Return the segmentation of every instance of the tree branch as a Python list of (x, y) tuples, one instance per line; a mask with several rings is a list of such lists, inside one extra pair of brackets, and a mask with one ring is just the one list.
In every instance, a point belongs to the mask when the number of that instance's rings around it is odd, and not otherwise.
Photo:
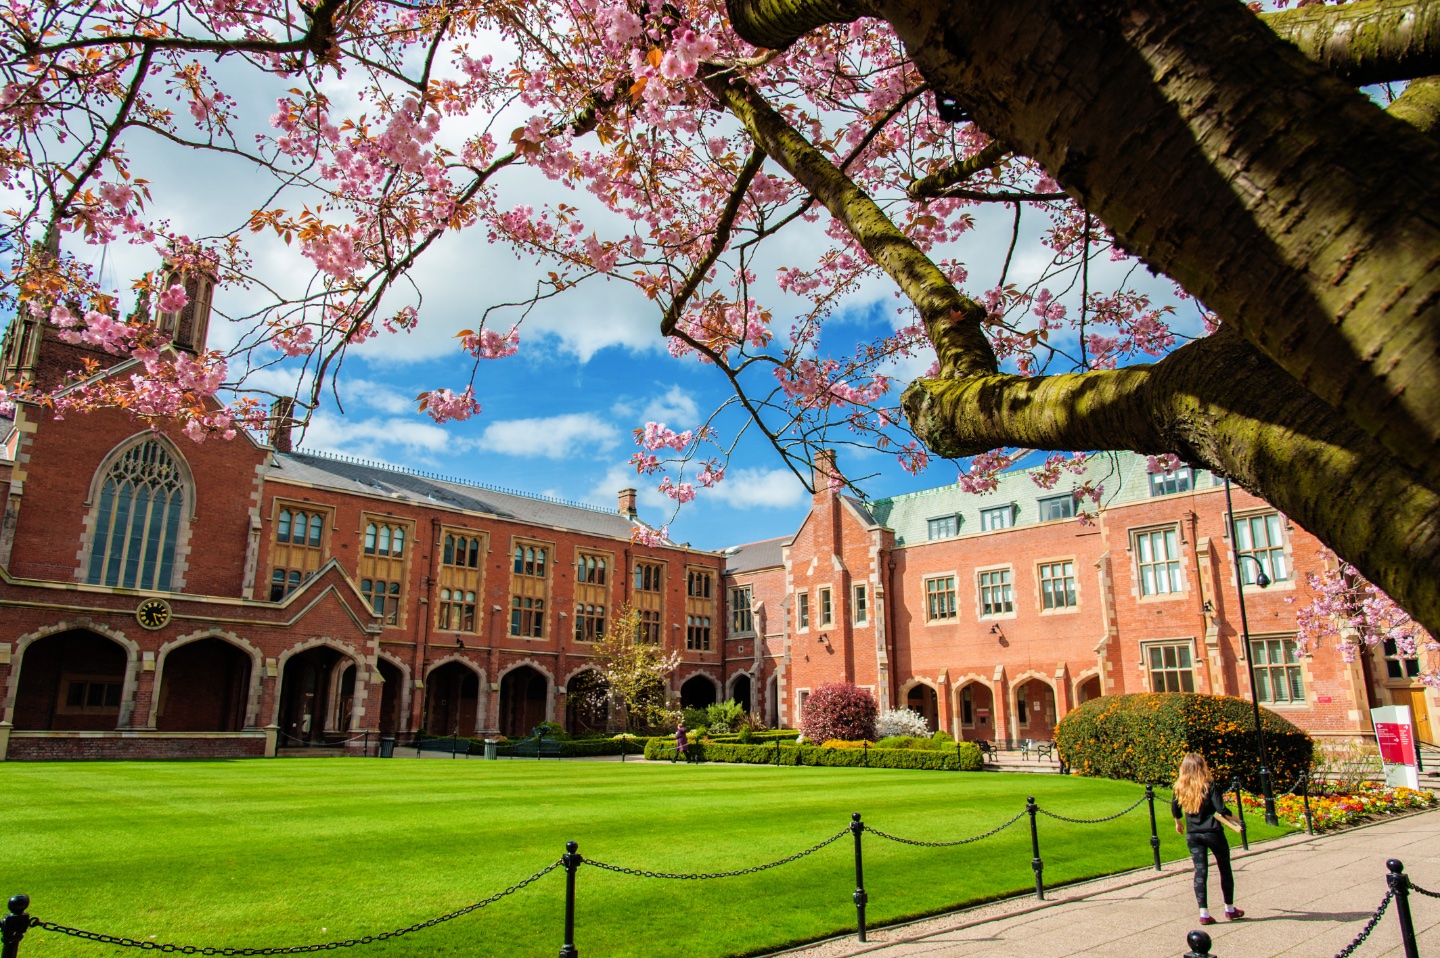
[(1420, 78), (1411, 81), (1403, 93), (1389, 105), (1387, 112), (1433, 138), (1440, 134), (1440, 75)]
[(1277, 34), (1331, 74), (1359, 86), (1440, 74), (1440, 5), (1432, 0), (1358, 0), (1337, 6), (1312, 5), (1260, 15), (1262, 20)]
[(937, 172), (913, 181), (907, 189), (907, 195), (913, 200), (938, 196), (949, 187), (962, 183), (974, 176), (997, 165), (1008, 154), (1008, 149), (998, 141), (994, 141), (964, 161), (953, 164)]
[(763, 49), (783, 50), (805, 33), (825, 24), (851, 22), (863, 16), (874, 15), (871, 0), (726, 0), (726, 9), (734, 30), (746, 42)]
[(892, 222), (875, 201), (819, 151), (745, 81), (712, 72), (702, 77), (708, 89), (746, 128), (755, 142), (843, 223), (864, 251), (895, 281), (904, 295), (915, 305), (925, 323), (946, 330), (954, 347), (940, 359), (948, 375), (976, 375), (994, 372), (997, 367), (994, 353), (980, 326), (986, 315), (985, 308), (957, 291), (943, 272)]
[(663, 336), (673, 335), (677, 323), (690, 298), (705, 276), (727, 246), (739, 208), (754, 177), (763, 165), (766, 155), (763, 149), (757, 145), (738, 174), (725, 207), (717, 221), (711, 243), (705, 256), (690, 271), (683, 286), (666, 309), (659, 328)]
[[(948, 457), (970, 456), (1005, 444), (1047, 450), (1127, 448), (1143, 454), (1172, 453), (1233, 480), (1266, 499), (1353, 563), (1429, 628), (1440, 626), (1440, 589), (1435, 588), (1433, 571), (1440, 563), (1440, 496), (1350, 421), (1313, 396), (1226, 326), (1214, 335), (1184, 345), (1156, 365), (1042, 377), (998, 375), (915, 381), (901, 399), (913, 429), (930, 450)], [(1386, 503), (1383, 509), (1355, 509), (1355, 501)], [(942, 351), (954, 348), (943, 335), (935, 344)]]

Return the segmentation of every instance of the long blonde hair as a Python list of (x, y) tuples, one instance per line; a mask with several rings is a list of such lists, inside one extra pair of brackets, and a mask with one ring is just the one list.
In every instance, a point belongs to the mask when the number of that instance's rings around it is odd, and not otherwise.
[(1184, 811), (1190, 814), (1197, 814), (1209, 791), (1212, 783), (1211, 774), (1205, 759), (1202, 755), (1193, 752), (1186, 755), (1181, 762), (1177, 778), (1174, 785), (1174, 797)]

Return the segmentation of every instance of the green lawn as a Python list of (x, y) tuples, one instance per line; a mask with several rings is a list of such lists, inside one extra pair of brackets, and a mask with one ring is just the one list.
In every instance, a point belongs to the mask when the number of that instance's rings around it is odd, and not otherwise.
[[(109, 934), (187, 944), (258, 947), (322, 942), (384, 931), (436, 916), (497, 892), (559, 857), (570, 838), (585, 856), (630, 867), (681, 872), (739, 869), (798, 851), (837, 833), (857, 810), (877, 829), (928, 841), (961, 838), (988, 830), (1021, 810), (1029, 793), (1044, 807), (1072, 817), (1099, 817), (1123, 808), (1141, 794), (1133, 784), (1069, 777), (888, 770), (661, 765), (577, 762), (290, 759), (237, 762), (0, 764), (0, 794), (8, 795), (0, 855), (1, 897), (27, 892), (37, 918)], [(751, 953), (853, 929), (853, 846), (849, 835), (812, 856), (759, 874), (712, 881), (659, 881), (582, 868), (578, 874), (577, 947), (586, 958), (681, 955), (693, 958)], [(958, 849), (919, 849), (865, 836), (865, 872), (872, 925), (1034, 889), (1025, 819), (996, 836)], [(352, 952), (363, 956), (554, 956), (562, 943), (563, 872), (559, 870), (513, 896), (455, 921)], [(1048, 885), (1148, 864), (1148, 819), (1143, 806), (1114, 822), (1079, 827), (1040, 817), (1041, 851)], [(115, 955), (115, 948), (32, 929), (21, 946), (21, 958)], [(1157, 801), (1165, 859), (1185, 856), (1164, 806)], [(1280, 834), (1251, 819), (1252, 837)]]

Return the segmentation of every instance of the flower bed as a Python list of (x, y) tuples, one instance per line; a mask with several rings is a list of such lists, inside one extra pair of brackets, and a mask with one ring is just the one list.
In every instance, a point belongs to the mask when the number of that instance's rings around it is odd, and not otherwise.
[[(1314, 828), (1318, 831), (1353, 825), (1369, 818), (1410, 810), (1436, 807), (1437, 799), (1433, 792), (1402, 787), (1393, 788), (1375, 783), (1360, 783), (1341, 792), (1326, 792), (1311, 795), (1309, 800)], [(1282, 795), (1275, 798), (1277, 817), (1284, 823), (1297, 828), (1305, 827), (1304, 804), (1300, 795)], [(1263, 796), (1245, 792), (1243, 799), (1246, 813), (1263, 814)]]

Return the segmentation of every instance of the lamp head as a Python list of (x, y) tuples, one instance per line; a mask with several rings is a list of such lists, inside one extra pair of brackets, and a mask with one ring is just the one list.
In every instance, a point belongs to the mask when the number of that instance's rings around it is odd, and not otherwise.
[(1256, 585), (1261, 589), (1268, 587), (1272, 581), (1262, 569), (1258, 574), (1256, 580)]

